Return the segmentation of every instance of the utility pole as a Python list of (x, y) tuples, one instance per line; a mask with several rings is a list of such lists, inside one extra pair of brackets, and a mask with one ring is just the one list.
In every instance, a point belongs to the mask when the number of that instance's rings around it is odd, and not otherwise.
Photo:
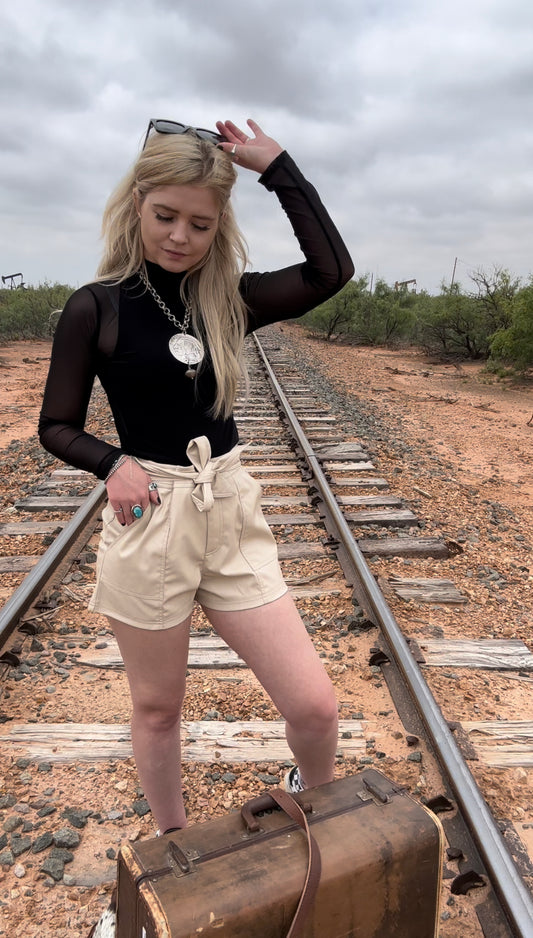
[(449, 288), (453, 287), (455, 279), (456, 268), (458, 259), (456, 256), (455, 259), (453, 269), (451, 283)]

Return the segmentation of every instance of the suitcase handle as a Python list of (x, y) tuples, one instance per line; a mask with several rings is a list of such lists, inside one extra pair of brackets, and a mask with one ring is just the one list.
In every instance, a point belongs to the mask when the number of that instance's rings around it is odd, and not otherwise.
[[(260, 829), (260, 824), (255, 815), (261, 812), (272, 811), (276, 806), (281, 807), (281, 804), (273, 796), (270, 791), (247, 801), (241, 808), (241, 816), (247, 828), (250, 832), (258, 832)], [(312, 805), (308, 803), (302, 804), (291, 796), (290, 797), (291, 802), (295, 803), (307, 814), (312, 813)], [(282, 789), (273, 789), (273, 792), (280, 792), (284, 793)], [(293, 820), (295, 819), (290, 815)]]
[(305, 922), (315, 898), (321, 875), (321, 858), (319, 846), (310, 831), (306, 816), (313, 808), (308, 804), (301, 806), (290, 794), (279, 788), (274, 788), (268, 794), (252, 799), (243, 805), (241, 809), (241, 816), (248, 829), (253, 832), (259, 830), (260, 826), (254, 814), (260, 811), (271, 809), (276, 803), (294, 821), (299, 825), (306, 834), (308, 846), (308, 863), (305, 881), (297, 908), (291, 925), (286, 938), (301, 938)]

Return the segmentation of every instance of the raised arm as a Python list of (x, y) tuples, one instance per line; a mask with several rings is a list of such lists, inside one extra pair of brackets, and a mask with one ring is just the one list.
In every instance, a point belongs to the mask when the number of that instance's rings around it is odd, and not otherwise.
[(284, 151), (269, 167), (259, 180), (266, 188), (275, 193), (288, 217), (305, 259), (303, 262), (273, 272), (248, 274), (243, 279), (243, 293), (250, 310), (251, 329), (273, 322), (302, 315), (337, 293), (353, 276), (354, 266), (345, 244), (313, 186), (307, 181), (289, 155)]
[(271, 322), (302, 315), (337, 293), (354, 275), (354, 266), (345, 244), (313, 186), (306, 180), (292, 159), (275, 140), (265, 135), (256, 123), (249, 119), (248, 124), (255, 137), (250, 137), (231, 122), (217, 123), (218, 129), (230, 142), (220, 145), (241, 167), (261, 173), (259, 182), (269, 190), (275, 192), (290, 221), (305, 261), (276, 271), (244, 275), (241, 290), (249, 308), (250, 320), (249, 331)]

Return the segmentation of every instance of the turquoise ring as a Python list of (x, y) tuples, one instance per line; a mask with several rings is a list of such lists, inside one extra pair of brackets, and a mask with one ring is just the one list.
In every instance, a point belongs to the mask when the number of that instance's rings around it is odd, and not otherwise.
[(132, 514), (136, 519), (140, 519), (143, 515), (143, 510), (141, 506), (139, 505), (134, 505), (132, 508)]

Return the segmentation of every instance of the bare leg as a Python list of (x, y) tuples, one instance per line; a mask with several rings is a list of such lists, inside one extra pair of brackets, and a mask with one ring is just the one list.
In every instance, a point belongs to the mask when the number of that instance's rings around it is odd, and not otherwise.
[(128, 677), (133, 707), (131, 730), (133, 750), (140, 780), (158, 827), (163, 831), (171, 827), (186, 827), (181, 781), (180, 727), (188, 654), (190, 618), (174, 628), (149, 632), (111, 619), (109, 621), (117, 639)]
[(285, 719), (287, 740), (297, 762), (306, 785), (312, 787), (332, 780), (333, 776), (338, 734), (337, 704), (333, 687), (289, 593), (267, 605), (244, 611), (225, 612), (209, 609), (204, 610), (216, 631), (249, 665)]

